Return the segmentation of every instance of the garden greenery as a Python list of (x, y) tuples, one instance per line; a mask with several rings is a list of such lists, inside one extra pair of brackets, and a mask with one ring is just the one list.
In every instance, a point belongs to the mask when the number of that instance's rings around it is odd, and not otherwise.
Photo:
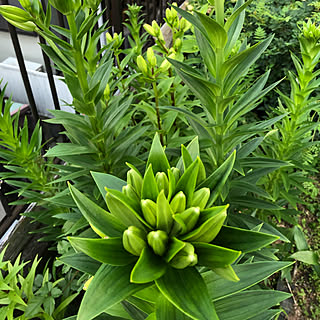
[[(283, 79), (267, 84), (271, 70), (257, 77), (254, 63), (267, 51), (274, 36), (267, 36), (260, 30), (255, 37), (262, 40), (251, 46), (241, 32), (245, 21), (245, 11), (254, 1), (237, 0), (235, 4), (221, 0), (198, 2), (196, 8), (181, 9), (175, 4), (166, 10), (165, 22), (173, 37), (169, 42), (158, 23), (144, 24), (140, 6), (129, 5), (125, 25), (130, 33), (128, 40), (131, 47), (123, 49), (125, 35), (106, 32), (106, 24), (96, 27), (102, 14), (98, 9), (100, 1), (74, 1), (51, 0), (45, 9), (39, 0), (20, 0), (23, 9), (6, 5), (0, 6), (0, 14), (10, 23), (24, 30), (36, 32), (47, 41), (40, 46), (62, 73), (73, 98), (72, 106), (76, 112), (52, 111), (53, 118), (47, 123), (63, 125), (67, 141), (48, 148), (43, 156), (41, 127), (38, 123), (31, 134), (27, 121), (19, 128), (19, 114), (10, 117), (10, 99), (3, 106), (3, 92), (0, 101), (3, 111), (0, 116), (1, 155), (9, 172), (2, 175), (22, 198), (17, 203), (37, 203), (41, 210), (30, 213), (30, 217), (46, 225), (41, 231), (47, 234), (43, 239), (53, 241), (61, 255), (56, 264), (62, 266), (65, 273), (77, 270), (86, 290), (77, 315), (71, 319), (90, 320), (102, 315), (110, 319), (181, 319), (214, 320), (274, 319), (283, 311), (275, 306), (291, 295), (257, 285), (280, 270), (289, 274), (293, 261), (277, 261), (289, 253), (276, 256), (275, 241), (289, 243), (292, 238), (275, 223), (273, 216), (290, 222), (290, 208), (296, 208), (301, 183), (312, 169), (309, 165), (302, 165), (302, 152), (314, 144), (312, 140), (318, 124), (312, 121), (318, 106), (315, 94), (318, 83), (319, 28), (311, 22), (305, 23), (300, 32), (302, 61), (292, 52), (292, 58), (297, 74), (289, 73), (291, 94), (279, 91), (279, 108), (269, 113), (269, 119), (250, 121), (250, 115)], [(317, 265), (318, 255), (310, 250), (298, 226), (298, 220), (294, 220), (294, 237), (299, 251), (290, 257)], [(52, 298), (49, 302), (38, 302), (37, 317), (50, 320), (62, 307), (55, 309)], [(51, 24), (52, 6), (68, 20), (68, 29)], [(13, 298), (8, 302), (11, 320), (16, 303), (23, 312), (29, 299)], [(106, 45), (98, 50), (97, 44), (101, 36), (106, 36)], [(56, 282), (45, 287), (55, 288)], [(65, 300), (70, 303), (75, 294)]]

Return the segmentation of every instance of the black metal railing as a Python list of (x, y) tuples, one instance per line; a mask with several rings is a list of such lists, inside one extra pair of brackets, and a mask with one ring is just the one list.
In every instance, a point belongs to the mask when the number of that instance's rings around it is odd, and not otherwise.
[[(161, 23), (169, 3), (176, 2), (180, 5), (184, 0), (110, 0), (102, 0), (100, 9), (105, 10), (102, 17), (104, 22), (108, 21), (110, 27), (108, 31), (111, 32), (124, 33), (123, 23), (125, 18), (125, 12), (127, 5), (135, 3), (143, 7), (143, 11), (145, 18), (145, 22), (150, 23), (154, 20)], [(0, 16), (0, 31), (9, 31), (13, 47), (15, 52), (27, 97), (32, 114), (33, 122), (37, 122), (40, 118), (26, 67), (19, 40), (18, 33), (28, 34), (35, 37), (35, 33), (30, 33), (22, 32), (11, 25), (6, 23), (4, 19)], [(8, 203), (8, 199), (5, 195), (5, 189), (0, 183), (0, 200), (7, 216), (0, 223), (0, 237), (16, 218), (20, 211), (11, 207)], [(55, 71), (48, 56), (43, 52), (44, 63), (49, 83), (55, 110), (60, 110), (60, 105), (54, 78)], [(65, 27), (67, 23), (63, 16), (59, 12), (55, 11), (53, 17), (53, 23), (62, 27)], [(18, 0), (0, 0), (0, 4), (7, 4), (20, 6)], [(48, 0), (41, 0), (44, 8), (46, 7)], [(40, 43), (45, 43), (44, 39), (40, 37)], [(97, 45), (102, 47), (102, 42)]]

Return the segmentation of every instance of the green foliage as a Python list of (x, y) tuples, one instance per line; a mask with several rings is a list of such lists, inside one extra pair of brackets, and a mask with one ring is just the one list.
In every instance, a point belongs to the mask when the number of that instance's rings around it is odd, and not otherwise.
[(78, 292), (65, 296), (66, 287), (61, 285), (65, 279), (62, 278), (52, 282), (48, 268), (43, 275), (36, 273), (40, 261), (36, 257), (27, 275), (23, 270), (27, 268), (28, 262), (24, 263), (20, 261), (20, 255), (13, 264), (9, 261), (3, 261), (5, 250), (3, 250), (0, 255), (0, 302), (1, 306), (0, 315), (1, 319), (8, 320), (18, 319), (33, 319), (58, 320), (63, 319), (66, 309), (78, 295)]
[[(69, 240), (75, 249), (102, 263), (87, 290), (79, 310), (79, 319), (92, 319), (103, 312), (108, 313), (109, 308), (147, 287), (156, 288), (156, 292), (146, 301), (157, 301), (155, 308), (156, 315), (162, 319), (173, 319), (176, 313), (196, 319), (232, 319), (234, 314), (225, 313), (224, 308), (233, 301), (242, 300), (241, 304), (246, 305), (246, 318), (286, 298), (283, 294), (272, 294), (274, 301), (268, 298), (267, 292), (260, 291), (253, 294), (262, 295), (264, 303), (252, 304), (250, 291), (237, 295), (238, 290), (229, 292), (232, 296), (220, 302), (214, 307), (206, 284), (197, 266), (207, 267), (220, 277), (236, 282), (240, 280), (231, 265), (238, 259), (241, 253), (245, 254), (261, 249), (277, 239), (278, 237), (255, 231), (223, 226), (228, 206), (212, 206), (212, 201), (220, 195), (210, 196), (213, 191), (220, 192), (213, 188), (219, 184), (221, 178), (206, 177), (203, 165), (199, 157), (193, 160), (188, 150), (182, 146), (182, 157), (183, 167), (181, 173), (170, 166), (160, 142), (156, 134), (151, 148), (146, 170), (143, 177), (134, 167), (135, 176), (128, 175), (128, 181), (114, 187), (115, 177), (104, 174), (93, 174), (110, 212), (104, 211), (88, 199), (75, 188), (70, 186), (72, 196), (83, 215), (102, 239), (94, 239), (70, 237)], [(233, 155), (233, 161), (221, 166), (226, 176), (230, 173), (234, 160)], [(201, 185), (213, 180), (212, 189), (202, 188)], [(116, 289), (107, 284), (117, 282)], [(164, 296), (158, 301), (158, 295)], [(248, 304), (253, 305), (248, 310)], [(251, 278), (255, 282), (260, 280)]]

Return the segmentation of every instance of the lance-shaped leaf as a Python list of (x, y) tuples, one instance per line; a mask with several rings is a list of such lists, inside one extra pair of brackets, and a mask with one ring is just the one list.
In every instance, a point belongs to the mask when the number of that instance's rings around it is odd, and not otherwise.
[(181, 311), (193, 319), (198, 320), (218, 320), (215, 310), (210, 298), (205, 284), (202, 278), (196, 269), (197, 268), (190, 267), (181, 270), (170, 268), (168, 268), (166, 273), (159, 279), (155, 281), (157, 286), (163, 295), (176, 307)]
[(213, 242), (214, 244), (222, 246), (236, 250), (240, 250), (245, 253), (254, 251), (264, 247), (270, 244), (279, 239), (279, 237), (272, 235), (259, 232), (251, 231), (227, 226), (223, 226), (220, 231), (216, 238), (215, 238)]
[(189, 242), (203, 242), (208, 243), (212, 241), (217, 235), (220, 231), (227, 216), (227, 208), (230, 206), (228, 205), (224, 206), (214, 207), (204, 210), (201, 212), (199, 224), (200, 226), (182, 237), (182, 240), (185, 240)]
[(90, 257), (103, 263), (118, 266), (126, 265), (133, 262), (138, 258), (126, 252), (123, 248), (121, 238), (96, 239), (73, 237), (67, 237), (71, 244), (76, 250), (81, 251)]
[[(199, 140), (197, 135), (187, 146), (186, 148), (183, 146), (180, 147), (187, 150), (184, 150), (184, 151), (189, 159), (191, 158), (191, 162), (195, 161), (198, 158), (196, 157), (200, 157), (200, 153)], [(184, 159), (183, 154), (182, 154), (176, 166), (181, 172), (184, 172), (185, 162), (188, 162), (187, 168), (190, 164), (191, 166), (190, 160)]]
[(243, 264), (234, 265), (233, 268), (236, 273), (241, 280), (241, 281), (236, 283), (232, 283), (228, 280), (222, 278), (214, 273), (210, 271), (203, 273), (202, 275), (207, 285), (210, 297), (215, 301), (220, 299), (231, 295), (235, 293), (240, 292), (260, 282), (269, 277), (273, 274), (292, 265), (295, 262), (284, 262), (268, 261), (266, 262), (259, 262)]
[(70, 192), (75, 202), (80, 210), (82, 214), (90, 224), (100, 231), (108, 236), (113, 237), (121, 236), (122, 232), (127, 228), (122, 222), (122, 221), (118, 219), (103, 209), (85, 196), (73, 186), (69, 185)]
[(223, 66), (223, 70), (225, 77), (226, 75), (225, 82), (225, 89), (227, 93), (233, 86), (247, 71), (253, 63), (257, 60), (270, 44), (274, 36), (270, 36), (270, 37), (263, 41), (245, 50), (234, 56), (225, 62)]
[(102, 265), (94, 277), (87, 290), (81, 303), (77, 320), (90, 320), (104, 312), (107, 312), (109, 308), (120, 302), (138, 291), (147, 287), (148, 285), (136, 284), (130, 283), (130, 273), (133, 265), (121, 266)]
[(157, 205), (156, 214), (157, 220), (156, 225), (158, 230), (162, 230), (168, 233), (169, 233), (172, 227), (173, 221), (173, 213), (171, 208), (169, 202), (165, 196), (163, 189), (158, 196), (157, 201)]
[(161, 277), (166, 271), (167, 265), (160, 256), (155, 255), (149, 247), (145, 247), (142, 252), (137, 262), (132, 270), (130, 277), (130, 281), (133, 283), (146, 283), (151, 282)]
[(190, 317), (189, 317), (178, 309), (167, 299), (162, 295), (160, 295), (156, 305), (156, 319), (159, 320), (166, 320), (170, 319), (181, 320), (190, 320)]
[(144, 176), (143, 180), (141, 196), (142, 199), (149, 199), (154, 201), (155, 203), (157, 199), (157, 197), (159, 193), (157, 185), (153, 171), (152, 166), (152, 164), (150, 164), (147, 169)]
[(288, 299), (291, 295), (287, 293), (278, 291), (270, 290), (249, 290), (251, 291), (242, 292), (215, 302), (216, 309), (220, 320), (237, 320), (250, 319), (264, 310), (268, 309), (284, 300)]
[(216, 85), (210, 82), (203, 78), (203, 76), (198, 73), (193, 69), (189, 66), (185, 64), (178, 61), (174, 60), (168, 58), (169, 62), (174, 66), (178, 74), (189, 87), (192, 91), (200, 100), (203, 105), (208, 111), (212, 115), (214, 115), (216, 108), (215, 96), (218, 95), (220, 88)]
[(78, 253), (75, 253), (64, 255), (57, 259), (61, 261), (65, 264), (71, 267), (84, 273), (87, 273), (94, 276), (102, 264), (96, 260), (93, 259), (85, 254), (81, 252), (76, 252)]
[(194, 13), (202, 25), (213, 48), (222, 49), (226, 45), (228, 38), (227, 32), (225, 30), (223, 26), (222, 26), (213, 19), (202, 13), (195, 11)]
[(182, 191), (185, 195), (187, 199), (187, 207), (191, 205), (192, 199), (196, 185), (199, 168), (200, 160), (198, 157), (187, 169), (181, 177), (178, 182), (176, 186), (176, 193), (180, 191)]
[(193, 245), (198, 256), (198, 264), (204, 266), (211, 268), (220, 268), (225, 267), (233, 263), (240, 255), (242, 251), (237, 251), (214, 245), (205, 243), (193, 242)]
[(218, 168), (205, 180), (196, 188), (200, 189), (204, 187), (208, 187), (211, 191), (211, 193), (209, 201), (207, 205), (209, 207), (214, 203), (219, 196), (229, 176), (232, 171), (236, 156), (236, 151), (234, 151), (219, 168)]
[(91, 172), (91, 174), (95, 182), (98, 187), (101, 194), (104, 200), (107, 193), (106, 188), (115, 190), (122, 191), (122, 187), (127, 185), (127, 182), (119, 178), (112, 175), (99, 172)]
[(236, 282), (237, 282), (240, 280), (236, 273), (231, 265), (228, 265), (228, 266), (216, 268), (212, 268), (213, 271), (221, 277), (229, 281)]
[(147, 163), (147, 169), (151, 163), (155, 175), (158, 172), (167, 172), (168, 169), (170, 169), (170, 165), (166, 156), (164, 150), (163, 146), (161, 144), (158, 133), (156, 133), (153, 140), (150, 151)]
[[(145, 229), (145, 225), (146, 223), (144, 221), (136, 211), (130, 207), (124, 199), (120, 199), (119, 197), (114, 194), (114, 189), (113, 191), (108, 189), (108, 192), (106, 196), (106, 201), (109, 209), (112, 215), (113, 215), (119, 220), (127, 227), (131, 226), (135, 226), (142, 229), (143, 230)], [(122, 194), (121, 194), (124, 198), (126, 196)]]

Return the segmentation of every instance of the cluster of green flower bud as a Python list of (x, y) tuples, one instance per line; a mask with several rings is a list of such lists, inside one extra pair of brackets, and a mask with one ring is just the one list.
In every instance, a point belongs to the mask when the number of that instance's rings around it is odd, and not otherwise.
[(69, 1), (63, 0), (49, 0), (51, 5), (63, 14), (66, 15), (70, 15), (71, 13), (75, 13), (81, 6), (81, 0), (67, 0)]
[(304, 37), (309, 40), (317, 42), (320, 38), (320, 26), (316, 26), (316, 24), (311, 22), (311, 20), (310, 20), (306, 23), (307, 22), (303, 22), (303, 26), (302, 31)]
[[(156, 56), (152, 47), (149, 47), (147, 51), (146, 56), (147, 60), (141, 55), (140, 54), (137, 58), (137, 65), (139, 69), (144, 76), (152, 81), (158, 76), (158, 74), (167, 72), (170, 67), (171, 67), (171, 63), (166, 59), (163, 60), (159, 67), (157, 67), (157, 60)], [(172, 53), (169, 53), (168, 57), (172, 59), (175, 59), (175, 55), (174, 50), (171, 50)]]
[(113, 35), (113, 37), (108, 31), (106, 34), (106, 40), (107, 44), (112, 44), (112, 48), (115, 50), (118, 50), (122, 46), (124, 39), (121, 32), (120, 34), (119, 34), (115, 32)]
[[(0, 15), (2, 15), (8, 22), (14, 26), (23, 30), (32, 32), (36, 30), (36, 26), (33, 21), (34, 21), (34, 19), (32, 15), (28, 12), (20, 8), (14, 6), (8, 5), (1, 5), (0, 8)], [(30, 5), (26, 3), (24, 4), (30, 9), (28, 10), (33, 10), (31, 4)]]
[[(142, 191), (145, 180), (137, 170), (133, 169), (129, 170), (127, 174), (127, 185), (123, 187), (122, 193), (136, 203), (140, 204), (142, 216), (147, 228), (134, 225), (130, 226), (123, 234), (123, 245), (126, 251), (136, 256), (140, 256), (143, 250), (147, 246), (152, 249), (155, 254), (161, 257), (174, 268), (182, 269), (187, 267), (196, 265), (198, 262), (198, 257), (195, 249), (191, 242), (211, 242), (216, 235), (207, 235), (211, 232), (209, 225), (200, 232), (192, 233), (199, 225), (201, 213), (206, 207), (210, 197), (210, 189), (205, 187), (194, 192), (189, 200), (183, 191), (179, 191), (172, 195), (170, 189), (170, 184), (174, 180), (176, 185), (181, 177), (180, 169), (175, 168), (171, 168), (168, 173), (162, 172), (157, 172), (155, 176), (153, 174), (151, 189), (157, 190), (157, 195), (156, 199), (142, 199)], [(176, 252), (174, 252), (177, 240), (182, 247)], [(224, 211), (220, 213), (223, 221), (225, 218), (226, 212)], [(148, 168), (152, 171), (152, 166)]]
[(30, 15), (34, 17), (38, 17), (42, 9), (42, 6), (40, 1), (38, 0), (20, 0), (20, 3), (25, 10), (30, 13)]

